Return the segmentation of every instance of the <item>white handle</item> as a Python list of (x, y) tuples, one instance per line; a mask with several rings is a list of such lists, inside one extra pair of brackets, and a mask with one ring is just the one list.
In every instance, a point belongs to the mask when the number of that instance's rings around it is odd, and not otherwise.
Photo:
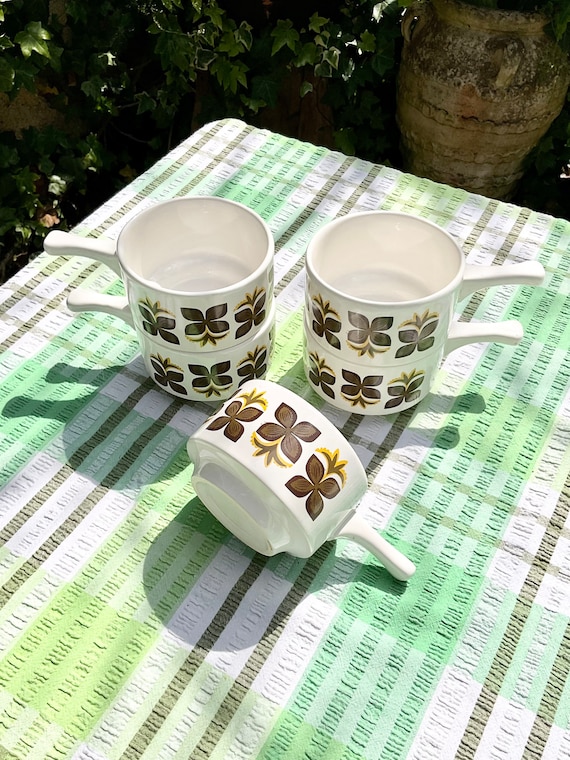
[(376, 557), (386, 568), (390, 574), (398, 580), (406, 581), (414, 574), (416, 567), (410, 560), (388, 542), (359, 516), (355, 514), (335, 533), (335, 538), (342, 537), (352, 540), (361, 545)]
[(44, 249), (48, 254), (58, 256), (79, 256), (94, 259), (109, 266), (116, 274), (121, 275), (119, 262), (115, 254), (116, 248), (116, 242), (103, 236), (96, 238), (87, 238), (79, 235), (58, 230), (52, 230), (46, 237), (44, 241)]
[(523, 325), (518, 320), (509, 320), (497, 323), (473, 323), (455, 322), (451, 325), (445, 347), (446, 354), (465, 345), (480, 342), (496, 342), (513, 345), (518, 344), (524, 335)]
[(126, 322), (129, 326), (133, 327), (134, 325), (132, 316), (126, 296), (115, 296), (99, 293), (85, 289), (77, 289), (70, 292), (67, 299), (67, 305), (70, 310), (74, 312), (97, 311), (109, 314), (117, 317)]
[(459, 291), (459, 300), (478, 290), (498, 285), (510, 284), (539, 285), (543, 282), (545, 274), (544, 266), (536, 261), (532, 261), (506, 266), (496, 265), (488, 266), (466, 265), (462, 284)]

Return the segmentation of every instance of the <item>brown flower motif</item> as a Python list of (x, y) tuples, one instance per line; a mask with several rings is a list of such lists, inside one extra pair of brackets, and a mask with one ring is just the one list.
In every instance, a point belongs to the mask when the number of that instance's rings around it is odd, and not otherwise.
[(391, 344), (391, 339), (387, 332), (393, 324), (393, 318), (380, 316), (369, 320), (365, 315), (355, 312), (348, 312), (349, 320), (355, 329), (349, 331), (347, 337), (347, 342), (349, 347), (357, 352), (359, 357), (366, 355), (373, 357), (378, 353), (384, 352), (388, 350)]
[(187, 395), (187, 391), (183, 384), (184, 378), (183, 369), (171, 362), (170, 358), (163, 358), (159, 353), (150, 355), (150, 359), (154, 372), (154, 380), (166, 389), (169, 387), (175, 392), (182, 395)]
[[(243, 423), (248, 423), (256, 420), (262, 414), (266, 404), (261, 394), (255, 395), (255, 393), (251, 395), (246, 394), (230, 401), (222, 416), (216, 416), (206, 428), (210, 430), (223, 430), (226, 437), (235, 443), (243, 434), (245, 429)], [(259, 402), (263, 408), (261, 409), (252, 405)]]
[(285, 403), (281, 403), (275, 412), (276, 422), (269, 422), (262, 424), (252, 437), (252, 442), (256, 448), (254, 456), (265, 456), (265, 465), (268, 466), (272, 463), (285, 467), (298, 460), (302, 452), (302, 446), (300, 442), (312, 442), (322, 433), (311, 423), (307, 421), (297, 422), (297, 414), (294, 409)]
[(225, 320), (221, 318), (227, 314), (227, 304), (223, 303), (208, 308), (205, 313), (196, 308), (181, 308), (181, 312), (184, 318), (189, 322), (185, 329), (185, 335), (189, 341), (199, 343), (202, 347), (208, 344), (214, 345), (228, 334), (229, 330), (229, 323)]
[(418, 353), (429, 349), (434, 345), (435, 340), (434, 333), (439, 323), (439, 315), (426, 309), (422, 315), (414, 314), (412, 319), (404, 321), (399, 327), (398, 337), (403, 345), (396, 352), (396, 358), (400, 358), (409, 356), (417, 349)]
[(425, 378), (425, 371), (413, 369), (410, 373), (402, 372), (400, 376), (390, 381), (387, 388), (388, 394), (392, 398), (386, 402), (385, 407), (387, 409), (395, 408), (404, 402), (411, 403), (419, 399), (421, 395), (421, 386)]
[[(316, 452), (324, 454), (327, 464), (326, 468), (316, 454), (312, 454), (307, 461), (305, 469), (307, 477), (296, 475), (286, 483), (286, 487), (297, 497), (305, 499), (305, 508), (311, 519), (315, 520), (322, 511), (324, 506), (324, 498), (332, 499), (339, 493), (346, 479), (346, 473), (344, 468), (347, 462), (338, 460), (338, 449), (332, 454), (324, 449), (320, 449)], [(340, 484), (332, 475), (340, 476)]]
[(143, 300), (139, 300), (138, 305), (139, 311), (142, 317), (142, 324), (144, 331), (153, 336), (158, 336), (168, 343), (179, 344), (179, 338), (171, 331), (175, 329), (176, 322), (172, 314), (161, 306), (160, 302), (153, 302), (147, 297)]
[(381, 393), (377, 386), (381, 385), (383, 378), (381, 375), (369, 375), (362, 378), (356, 373), (343, 368), (342, 373), (345, 383), (341, 387), (341, 392), (344, 398), (354, 406), (360, 405), (363, 409), (372, 404), (378, 403), (381, 398)]
[(266, 301), (266, 293), (264, 288), (255, 288), (254, 292), (246, 294), (246, 298), (236, 306), (235, 321), (241, 325), (237, 330), (235, 336), (236, 339), (244, 336), (255, 326), (260, 326), (265, 318), (266, 311), (265, 307)]
[(326, 363), (325, 359), (320, 358), (316, 352), (311, 352), (308, 357), (309, 363), (309, 378), (313, 385), (320, 388), (324, 394), (333, 399), (335, 398), (335, 393), (333, 387), (336, 381), (334, 372)]
[(336, 334), (341, 330), (341, 323), (339, 314), (332, 308), (329, 301), (325, 301), (322, 296), (319, 294), (312, 299), (312, 311), (313, 315), (312, 328), (316, 335), (320, 337), (324, 337), (333, 348), (340, 350), (341, 344)]

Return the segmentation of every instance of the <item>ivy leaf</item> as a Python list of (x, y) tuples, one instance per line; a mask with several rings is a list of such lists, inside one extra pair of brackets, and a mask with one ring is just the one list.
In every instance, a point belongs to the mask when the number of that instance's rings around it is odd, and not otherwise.
[(154, 110), (157, 106), (156, 100), (152, 97), (145, 91), (144, 91), (136, 95), (136, 98), (138, 101), (137, 115)]
[(3, 35), (0, 35), (0, 50), (5, 50), (14, 46), (11, 40), (5, 34), (1, 34)]
[(238, 86), (240, 83), (243, 87), (247, 87), (247, 79), (245, 74), (248, 69), (241, 61), (230, 61), (225, 58), (219, 57), (212, 63), (211, 70), (216, 77), (221, 86), (228, 89), (231, 93), (236, 94)]
[(15, 78), (15, 71), (10, 62), (0, 57), (0, 92), (4, 92), (6, 93), (11, 91), (13, 87)]
[(268, 75), (258, 75), (252, 78), (251, 87), (251, 95), (254, 100), (261, 100), (270, 107), (276, 107), (279, 89), (279, 82), (274, 76)]
[(318, 33), (321, 31), (322, 27), (328, 23), (329, 19), (324, 17), (319, 16), (316, 11), (311, 17), (309, 21), (309, 30)]
[(253, 42), (252, 27), (246, 21), (242, 21), (235, 33), (237, 40), (244, 46), (246, 50), (250, 50), (252, 46)]
[(376, 45), (376, 40), (375, 36), (369, 31), (367, 30), (362, 33), (360, 38), (359, 45), (360, 49), (364, 52), (374, 52)]
[(29, 22), (24, 31), (19, 32), (14, 38), (14, 41), (19, 44), (23, 55), (26, 58), (30, 57), (33, 52), (37, 53), (41, 56), (50, 59), (50, 50), (47, 41), (51, 36), (49, 32), (43, 28), (41, 22)]
[(313, 84), (307, 81), (303, 81), (300, 88), (300, 97), (302, 98), (309, 93), (313, 91)]
[(340, 52), (338, 48), (332, 47), (324, 52), (323, 56), (323, 60), (330, 64), (333, 69), (338, 69), (338, 65), (340, 56)]
[(313, 66), (316, 62), (318, 58), (318, 50), (316, 46), (312, 41), (304, 44), (294, 62), (295, 66), (300, 67), (307, 65)]
[(285, 46), (294, 52), (296, 51), (296, 45), (300, 39), (299, 34), (293, 27), (292, 21), (288, 19), (284, 20), (278, 20), (275, 29), (270, 33), (274, 40), (271, 53), (272, 56)]

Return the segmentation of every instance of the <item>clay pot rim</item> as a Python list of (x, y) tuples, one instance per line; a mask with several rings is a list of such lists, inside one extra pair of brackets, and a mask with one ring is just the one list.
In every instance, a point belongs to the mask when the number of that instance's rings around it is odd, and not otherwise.
[(522, 36), (536, 34), (549, 24), (549, 17), (539, 12), (484, 8), (472, 5), (466, 0), (429, 0), (437, 10), (439, 16), (452, 23), (481, 31), (491, 32), (495, 34), (506, 33), (516, 33)]

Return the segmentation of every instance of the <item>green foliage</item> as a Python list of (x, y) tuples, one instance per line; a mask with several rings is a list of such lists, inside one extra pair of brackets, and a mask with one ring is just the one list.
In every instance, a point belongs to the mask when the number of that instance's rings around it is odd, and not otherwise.
[[(298, 82), (300, 99), (324, 90), (323, 102), (334, 116), (330, 129), (337, 149), (371, 160), (400, 166), (399, 137), (395, 122), (396, 80), (402, 42), (399, 26), (401, 7), (409, 0), (345, 0), (333, 4), (320, 0), (239, 0), (126, 0), (122, 2), (75, 0), (0, 0), (0, 97), (11, 102), (27, 91), (50, 108), (47, 122), (23, 129), (20, 135), (5, 130), (0, 137), (0, 279), (10, 273), (13, 260), (41, 249), (43, 238), (52, 224), (67, 229), (199, 126), (214, 119), (233, 116), (261, 126), (290, 94), (291, 81)], [(535, 169), (538, 184), (551, 175), (555, 164), (566, 162), (568, 115), (536, 153)]]

